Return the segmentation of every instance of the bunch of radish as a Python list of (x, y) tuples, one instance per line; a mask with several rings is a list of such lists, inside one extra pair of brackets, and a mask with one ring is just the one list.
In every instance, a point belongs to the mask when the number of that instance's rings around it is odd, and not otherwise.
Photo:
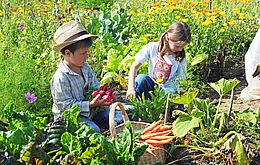
[(172, 132), (172, 126), (168, 125), (164, 125), (162, 124), (163, 122), (164, 121), (160, 120), (156, 122), (154, 122), (149, 126), (142, 131), (140, 139), (141, 139), (141, 142), (144, 142), (154, 147), (160, 146), (172, 142), (172, 140), (176, 138), (176, 136), (172, 136), (170, 135)]
[(93, 91), (91, 95), (92, 95), (93, 99), (94, 98), (99, 95), (100, 95), (99, 100), (101, 99), (105, 99), (107, 103), (108, 102), (114, 102), (116, 101), (116, 97), (113, 95), (114, 89), (112, 88), (108, 88), (108, 86), (106, 85), (102, 85), (104, 86), (101, 86), (99, 91), (97, 90)]

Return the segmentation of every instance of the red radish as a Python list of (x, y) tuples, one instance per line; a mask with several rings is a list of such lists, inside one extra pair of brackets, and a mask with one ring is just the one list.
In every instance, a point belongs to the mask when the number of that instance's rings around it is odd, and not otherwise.
[(106, 91), (107, 89), (107, 85), (105, 84), (106, 85), (100, 86), (100, 90)]
[(111, 94), (115, 91), (111, 88), (109, 88), (106, 92), (107, 95), (113, 95)]
[(92, 95), (91, 93), (92, 97), (96, 98), (95, 97), (100, 93), (97, 91), (93, 91)]
[(104, 90), (100, 90), (99, 94), (102, 96), (106, 93), (105, 92)]

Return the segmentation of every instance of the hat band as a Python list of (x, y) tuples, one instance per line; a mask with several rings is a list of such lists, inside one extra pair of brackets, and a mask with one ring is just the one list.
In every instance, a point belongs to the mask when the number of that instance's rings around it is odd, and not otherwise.
[(75, 34), (65, 40), (64, 42), (71, 41), (83, 35), (88, 34), (86, 31), (82, 31), (80, 32)]

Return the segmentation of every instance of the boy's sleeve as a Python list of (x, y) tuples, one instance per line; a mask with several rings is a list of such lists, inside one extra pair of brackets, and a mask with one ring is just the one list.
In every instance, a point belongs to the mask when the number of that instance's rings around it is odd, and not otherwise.
[(89, 65), (91, 80), (92, 80), (90, 86), (91, 89), (99, 89), (100, 87), (99, 82), (95, 74)]
[(61, 114), (63, 114), (64, 111), (69, 109), (71, 108), (73, 104), (75, 104), (79, 106), (81, 110), (81, 114), (85, 116), (89, 116), (90, 112), (89, 105), (89, 101), (81, 100), (83, 101), (77, 101), (76, 99), (72, 98), (72, 90), (71, 86), (70, 82), (65, 78), (67, 77), (59, 77), (61, 78), (52, 79), (51, 84), (51, 88), (53, 100), (55, 104), (54, 113)]

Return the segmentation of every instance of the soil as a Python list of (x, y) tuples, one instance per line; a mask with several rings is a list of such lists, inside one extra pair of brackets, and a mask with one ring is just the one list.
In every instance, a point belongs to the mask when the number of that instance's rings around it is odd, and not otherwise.
[[(242, 60), (234, 60), (231, 62), (227, 62), (226, 67), (223, 69), (222, 74), (215, 75), (211, 80), (215, 81), (213, 82), (219, 81), (217, 80), (221, 78), (230, 79), (235, 78), (239, 80), (240, 82), (234, 89), (234, 94), (232, 107), (232, 111), (242, 111), (248, 108), (250, 108), (254, 110), (257, 110), (260, 106), (260, 100), (246, 101), (242, 99), (241, 99), (240, 95), (242, 90), (248, 85), (246, 80), (245, 73), (244, 61)], [(229, 109), (231, 101), (231, 92), (226, 94), (222, 100), (221, 105), (221, 110), (226, 111)], [(209, 93), (206, 93), (204, 97), (210, 98), (210, 100), (216, 103), (217, 105), (219, 96), (217, 92), (215, 92), (210, 86), (208, 92)]]

